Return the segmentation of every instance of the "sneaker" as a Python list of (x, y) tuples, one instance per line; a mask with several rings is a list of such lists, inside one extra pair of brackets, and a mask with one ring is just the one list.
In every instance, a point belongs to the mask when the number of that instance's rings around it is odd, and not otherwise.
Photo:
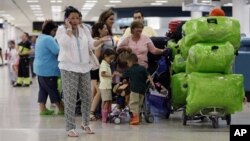
[(60, 111), (56, 114), (59, 115), (64, 115), (64, 111)]
[(40, 111), (40, 115), (53, 115), (54, 114), (54, 110), (50, 110), (46, 109), (45, 111), (41, 112)]
[(14, 82), (13, 87), (21, 87), (22, 85), (23, 84), (15, 83)]
[(135, 114), (133, 114), (133, 117), (130, 122), (130, 125), (138, 125), (140, 122), (139, 116)]
[(29, 87), (31, 85), (27, 84), (23, 84), (23, 87)]

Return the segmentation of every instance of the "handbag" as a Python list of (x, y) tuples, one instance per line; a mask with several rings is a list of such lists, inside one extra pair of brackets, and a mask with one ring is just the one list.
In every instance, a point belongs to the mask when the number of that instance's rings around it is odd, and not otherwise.
[(90, 59), (91, 70), (95, 70), (99, 69), (100, 65), (100, 64), (96, 56), (93, 52), (92, 49), (89, 49), (89, 53)]

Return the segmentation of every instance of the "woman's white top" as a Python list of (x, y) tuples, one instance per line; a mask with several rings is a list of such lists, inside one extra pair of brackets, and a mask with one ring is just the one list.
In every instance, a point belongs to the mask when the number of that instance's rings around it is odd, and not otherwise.
[(90, 71), (91, 70), (89, 52), (90, 49), (94, 49), (94, 41), (95, 41), (92, 37), (90, 32), (88, 28), (84, 25), (83, 28), (79, 26), (78, 27), (78, 31), (79, 35), (77, 39), (73, 34), (71, 37), (67, 34), (67, 29), (63, 26), (59, 26), (55, 37), (60, 47), (59, 55), (58, 58), (59, 64), (59, 68), (63, 70), (75, 72), (80, 73), (86, 73)]

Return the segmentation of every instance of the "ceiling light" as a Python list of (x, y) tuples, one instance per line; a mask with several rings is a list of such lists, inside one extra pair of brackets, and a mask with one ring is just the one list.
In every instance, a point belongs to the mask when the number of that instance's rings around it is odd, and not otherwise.
[(225, 4), (222, 6), (231, 7), (233, 6), (233, 3), (226, 3), (228, 4)]
[(37, 3), (39, 1), (37, 0), (27, 0), (27, 3)]
[(97, 3), (99, 1), (93, 0), (87, 0), (86, 3)]
[(43, 14), (41, 13), (36, 13), (33, 15), (38, 16), (43, 16)]
[(105, 7), (115, 7), (117, 5), (112, 4), (109, 4), (105, 5)]
[(169, 1), (161, 0), (157, 0), (154, 2), (159, 3), (167, 3)]
[(108, 2), (113, 3), (121, 3), (121, 1), (119, 0), (111, 0)]
[(91, 10), (93, 8), (91, 7), (83, 7), (82, 10)]
[(30, 9), (34, 11), (35, 10), (41, 10), (41, 8), (39, 7), (33, 7)]
[(37, 20), (40, 21), (44, 21), (46, 19), (43, 17), (37, 17)]
[(60, 0), (50, 0), (51, 3), (62, 3), (64, 1)]
[(30, 5), (31, 8), (36, 8), (40, 7), (40, 5)]
[(164, 4), (161, 3), (151, 3), (150, 5), (155, 6), (159, 6)]
[(95, 6), (95, 3), (86, 3), (82, 6), (85, 7), (91, 7), (91, 8)]
[(211, 3), (211, 0), (202, 0), (202, 3)]
[(33, 13), (42, 13), (42, 11), (40, 10), (36, 11), (33, 11)]

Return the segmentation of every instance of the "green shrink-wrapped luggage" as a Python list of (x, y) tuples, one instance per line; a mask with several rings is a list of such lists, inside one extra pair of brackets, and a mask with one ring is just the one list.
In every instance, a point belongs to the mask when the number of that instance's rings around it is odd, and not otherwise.
[(208, 43), (213, 42), (218, 43), (225, 42), (229, 41), (233, 46), (236, 52), (240, 46), (240, 25), (238, 20), (226, 17), (201, 17), (203, 18), (193, 19), (191, 20), (186, 22), (183, 26), (184, 35), (185, 39), (184, 42), (186, 50), (182, 50), (183, 55), (184, 53), (184, 58), (186, 58), (187, 52), (189, 48), (190, 48), (197, 43)]
[(185, 105), (186, 104), (187, 90), (187, 74), (185, 73), (178, 73), (180, 74), (176, 74), (171, 77), (171, 87), (172, 95), (171, 100), (172, 106), (176, 109), (181, 107)]
[(232, 66), (234, 59), (234, 50), (232, 45), (228, 42), (224, 43), (216, 43), (218, 44), (210, 43), (199, 43), (195, 45), (190, 48), (189, 53), (187, 60), (186, 67), (186, 72), (188, 73), (195, 72), (214, 73), (224, 73), (229, 74), (227, 73), (232, 73)]
[(205, 108), (218, 107), (225, 109), (226, 114), (232, 114), (236, 112), (236, 111), (240, 111), (242, 110), (244, 94), (243, 80), (243, 76), (238, 74), (229, 74), (227, 75), (211, 73), (206, 74), (204, 73), (192, 73), (188, 75), (188, 95), (186, 99), (187, 103), (186, 105), (186, 109), (187, 115), (194, 115)]
[(173, 71), (176, 73), (185, 72), (186, 66), (186, 60), (179, 54), (175, 55), (175, 57), (173, 63)]

